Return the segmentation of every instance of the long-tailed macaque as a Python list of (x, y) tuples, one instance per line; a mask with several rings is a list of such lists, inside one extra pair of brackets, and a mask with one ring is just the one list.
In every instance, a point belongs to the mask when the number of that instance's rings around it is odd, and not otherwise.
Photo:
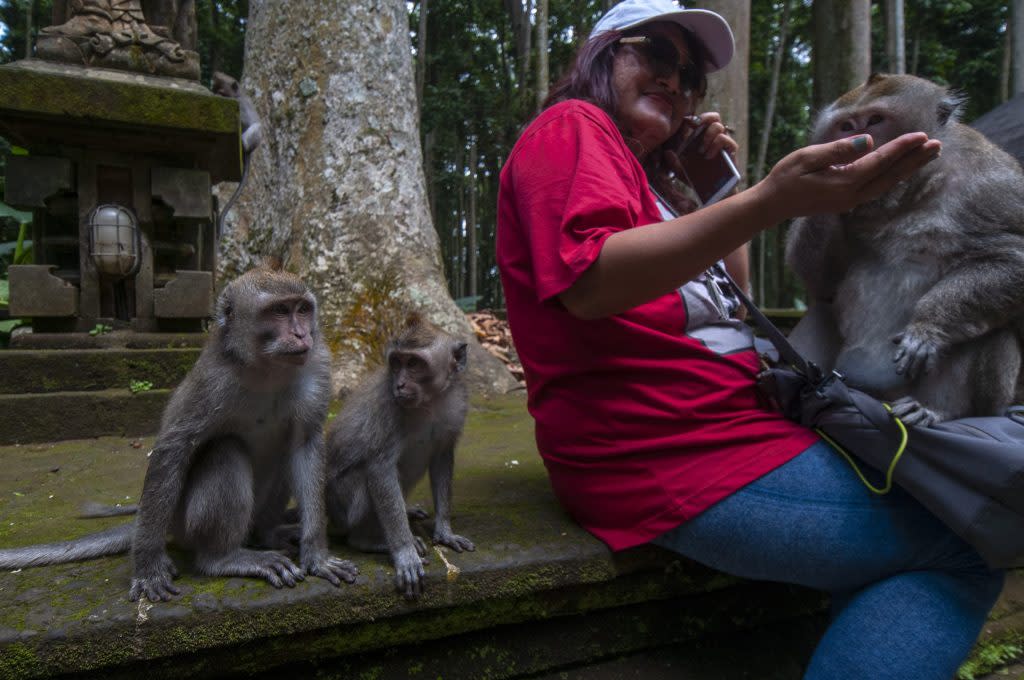
[[(193, 552), (197, 571), (210, 576), (249, 576), (263, 578), (276, 587), (293, 586), (307, 574), (323, 577), (335, 585), (356, 579), (355, 565), (328, 555), (324, 501), (325, 465), (322, 431), (330, 396), (329, 356), (318, 330), (315, 298), (299, 278), (280, 271), (256, 269), (229, 283), (218, 299), (215, 325), (196, 364), (170, 398), (149, 462), (135, 522), (68, 542), (0, 550), (0, 568), (8, 569), (75, 561), (132, 550), (134, 569), (129, 599), (168, 600), (179, 592), (172, 582), (178, 571), (166, 551), (166, 536), (171, 534), (176, 544)], [(280, 522), (293, 493), (300, 511), (299, 566), (275, 550), (255, 550), (249, 545), (285, 547)]]
[(942, 142), (941, 156), (883, 196), (843, 214), (800, 218), (793, 224), (787, 241), (786, 260), (807, 285), (809, 312), (791, 336), (796, 346), (827, 369), (836, 368), (849, 382), (882, 399), (894, 400), (894, 413), (908, 424), (924, 426), (946, 419), (1003, 413), (1012, 400), (1022, 366), (1018, 327), (1024, 316), (1024, 174), (1016, 161), (957, 119), (963, 100), (945, 88), (915, 76), (873, 75), (861, 86), (838, 99), (820, 114), (811, 140), (816, 143), (870, 133), (876, 147), (906, 132), (923, 131)]
[(213, 72), (211, 91), (220, 96), (235, 99), (239, 105), (242, 151), (242, 171), (238, 185), (221, 211), (217, 221), (217, 237), (222, 236), (226, 218), (247, 182), (253, 152), (263, 142), (262, 124), (252, 100), (242, 89), (238, 81), (234, 78), (221, 72)]
[(467, 345), (414, 315), (409, 318), (404, 329), (390, 340), (386, 353), (386, 365), (375, 372), (348, 397), (342, 410), (329, 427), (327, 437), (328, 462), (327, 507), (332, 530), (346, 536), (348, 543), (361, 551), (389, 553), (396, 570), (396, 586), (409, 600), (418, 596), (422, 589), (424, 544), (412, 534), (409, 518), (420, 514), (407, 510), (405, 496), (429, 469), (435, 512), (433, 540), (458, 552), (476, 549), (471, 541), (452, 532), (450, 522), (454, 451), (467, 411), (467, 389), (462, 378), (466, 366)]

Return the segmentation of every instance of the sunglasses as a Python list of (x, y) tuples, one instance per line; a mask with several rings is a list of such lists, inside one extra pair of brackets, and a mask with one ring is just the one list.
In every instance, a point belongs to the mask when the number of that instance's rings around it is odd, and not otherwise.
[(685, 94), (700, 91), (703, 78), (699, 69), (687, 59), (685, 64), (676, 47), (671, 40), (662, 36), (650, 36), (638, 35), (620, 38), (618, 42), (632, 47), (637, 50), (643, 55), (659, 77), (668, 77), (673, 73), (678, 73), (680, 87)]

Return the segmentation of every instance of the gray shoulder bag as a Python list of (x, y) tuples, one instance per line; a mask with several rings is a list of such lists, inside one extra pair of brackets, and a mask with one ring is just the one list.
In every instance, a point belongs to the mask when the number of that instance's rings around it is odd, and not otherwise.
[[(846, 458), (863, 482), (873, 493), (887, 494), (895, 481), (979, 552), (992, 568), (1024, 567), (1024, 406), (1012, 406), (1005, 416), (963, 418), (942, 422), (930, 427), (907, 427), (890, 413), (886, 404), (848, 385), (838, 371), (825, 375), (816, 365), (800, 355), (776, 326), (754, 305), (723, 268), (719, 268), (749, 312), (753, 321), (780, 353), (780, 366), (766, 370), (758, 378), (758, 387), (790, 419), (815, 430)], [(884, 486), (875, 487), (862, 473), (855, 457), (885, 474)]]

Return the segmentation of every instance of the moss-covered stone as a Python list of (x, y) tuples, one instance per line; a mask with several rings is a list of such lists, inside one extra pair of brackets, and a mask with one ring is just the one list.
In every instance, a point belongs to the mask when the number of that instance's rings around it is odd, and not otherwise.
[[(327, 678), (386, 677), (505, 678), (683, 640), (766, 625), (772, 621), (817, 620), (825, 602), (819, 593), (778, 585), (741, 582), (649, 547), (614, 555), (570, 520), (555, 502), (533, 441), (533, 429), (521, 394), (474, 403), (456, 461), (454, 529), (478, 543), (474, 553), (431, 552), (423, 598), (408, 604), (393, 589), (393, 571), (387, 556), (361, 554), (335, 542), (331, 551), (356, 562), (362, 573), (355, 584), (337, 589), (314, 577), (290, 589), (277, 590), (256, 579), (199, 577), (190, 569), (187, 553), (171, 552), (182, 571), (180, 599), (153, 605), (126, 601), (131, 562), (126, 555), (0, 575), (0, 677), (43, 677), (68, 672), (100, 677), (214, 677), (227, 672), (260, 673), (285, 665), (299, 673)], [(83, 501), (136, 502), (152, 442), (109, 438), (0, 448), (0, 548), (68, 538), (126, 521), (73, 519)], [(1011, 598), (1000, 607), (999, 635), (1016, 628), (1021, 607)], [(430, 508), (428, 484), (413, 491), (411, 502)], [(415, 525), (416, 534), (429, 538), (430, 520)], [(806, 644), (779, 653), (803, 654)], [(450, 577), (445, 561), (459, 569)]]
[(127, 383), (123, 389), (86, 392), (60, 392), (41, 394), (0, 395), (0, 444), (41, 442), (78, 437), (98, 437), (115, 433), (121, 436), (132, 437), (152, 434), (158, 429), (161, 414), (171, 392), (167, 389), (154, 389), (132, 393)]
[[(748, 599), (758, 599), (758, 589), (649, 549), (614, 555), (572, 522), (554, 501), (533, 442), (533, 428), (521, 394), (474, 404), (456, 462), (454, 527), (477, 542), (477, 552), (458, 554), (437, 549), (431, 555), (424, 597), (408, 604), (394, 592), (393, 573), (387, 556), (359, 554), (343, 545), (333, 545), (334, 552), (357, 562), (362, 573), (355, 584), (336, 589), (318, 578), (279, 591), (256, 579), (201, 578), (189, 570), (187, 554), (173, 553), (182, 570), (180, 598), (167, 604), (132, 604), (125, 599), (131, 568), (126, 555), (0, 575), (0, 657), (23, 678), (71, 672), (132, 676), (144, 662), (148, 676), (215, 675), (229, 669), (253, 673), (281, 663), (300, 663), (363, 654), (383, 654), (390, 648), (510, 625), (667, 601), (674, 598), (731, 592), (744, 604), (727, 615), (728, 607), (707, 606), (722, 612), (714, 625), (693, 611), (680, 624), (691, 634), (741, 618)], [(0, 448), (0, 547), (59, 540), (117, 524), (125, 519), (72, 520), (82, 502), (131, 503), (137, 499), (152, 440), (103, 439)], [(506, 658), (507, 649), (476, 649), (492, 666), (519, 667)], [(411, 501), (430, 508), (428, 484), (413, 491)], [(633, 630), (640, 639), (653, 625), (641, 615)], [(419, 536), (429, 537), (429, 520), (414, 527)], [(820, 608), (820, 597), (813, 594), (801, 604)], [(372, 672), (375, 662), (361, 665), (360, 674)], [(450, 577), (445, 561), (459, 569)], [(752, 607), (760, 615), (772, 607)]]
[(4, 66), (0, 71), (0, 110), (29, 115), (48, 116), (65, 119), (78, 118), (96, 123), (150, 126), (219, 134), (235, 135), (238, 130), (238, 107), (235, 101), (214, 95), (200, 85), (176, 80), (27, 60)]
[(21, 350), (0, 352), (0, 394), (14, 394), (83, 391), (111, 389), (126, 389), (132, 380), (144, 380), (150, 382), (154, 388), (163, 389), (175, 387), (192, 367), (201, 352), (199, 348), (180, 349), (134, 350), (90, 349), (64, 350)]

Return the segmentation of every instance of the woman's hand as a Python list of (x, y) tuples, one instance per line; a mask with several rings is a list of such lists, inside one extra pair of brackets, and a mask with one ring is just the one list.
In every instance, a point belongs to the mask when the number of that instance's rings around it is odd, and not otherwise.
[(941, 142), (929, 139), (923, 131), (903, 135), (872, 151), (873, 141), (868, 134), (799, 149), (780, 160), (765, 179), (754, 189), (765, 194), (767, 206), (779, 221), (796, 216), (846, 212), (863, 202), (877, 198), (937, 157), (941, 149)]
[(738, 149), (738, 144), (728, 133), (730, 132), (722, 121), (719, 112), (708, 112), (693, 116), (684, 120), (684, 125), (690, 126), (696, 130), (702, 126), (706, 126), (706, 130), (703, 135), (701, 146), (698, 151), (703, 154), (705, 158), (710, 159), (717, 155), (720, 151), (724, 150), (731, 154), (735, 154)]

